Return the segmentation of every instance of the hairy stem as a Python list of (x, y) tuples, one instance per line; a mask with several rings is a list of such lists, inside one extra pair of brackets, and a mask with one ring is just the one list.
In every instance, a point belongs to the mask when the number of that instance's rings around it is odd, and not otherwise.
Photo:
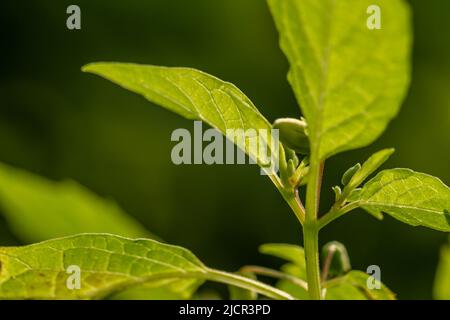
[(280, 190), (281, 194), (292, 210), (301, 224), (302, 225), (304, 224), (305, 218), (305, 210), (301, 201), (299, 197), (298, 196), (297, 190), (293, 191), (290, 191)]
[(243, 272), (249, 272), (258, 275), (265, 276), (288, 281), (306, 290), (308, 290), (307, 283), (301, 279), (296, 277), (289, 274), (284, 273), (277, 270), (259, 266), (255, 266), (249, 265), (250, 266), (245, 266), (240, 269)]
[(235, 286), (245, 289), (249, 290), (254, 291), (260, 294), (273, 299), (284, 300), (291, 300), (295, 299), (292, 296), (285, 292), (263, 283), (246, 277), (213, 269), (209, 269), (205, 277), (208, 280)]
[(310, 160), (310, 174), (307, 187), (306, 202), (306, 211), (305, 222), (303, 226), (304, 247), (305, 251), (307, 278), (310, 298), (314, 300), (319, 300), (322, 298), (321, 291), (320, 272), (319, 265), (319, 251), (318, 236), (319, 230), (317, 222), (318, 211), (320, 196), (320, 191), (322, 179), (324, 163), (319, 161), (317, 155), (312, 153)]
[(319, 229), (321, 229), (331, 222), (335, 220), (340, 217), (346, 213), (355, 209), (359, 207), (359, 203), (357, 202), (352, 202), (342, 207), (334, 206), (330, 209), (330, 211), (321, 218), (318, 225)]
[(301, 224), (303, 225), (305, 218), (305, 210), (296, 190), (287, 189), (283, 185), (278, 176), (274, 175), (269, 175), (269, 177), (275, 185), (281, 194), (292, 210)]
[(318, 235), (318, 231), (315, 225), (305, 224), (303, 229), (304, 239), (304, 244), (306, 263), (306, 267), (308, 287), (308, 291), (311, 299), (316, 300), (321, 300), (320, 270), (319, 272), (319, 260)]

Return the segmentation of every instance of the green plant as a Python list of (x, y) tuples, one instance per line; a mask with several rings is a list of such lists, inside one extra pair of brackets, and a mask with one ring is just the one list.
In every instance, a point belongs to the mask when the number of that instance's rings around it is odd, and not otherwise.
[[(268, 0), (281, 40), (281, 46), (290, 63), (289, 79), (304, 118), (294, 119), (277, 119), (272, 126), (248, 98), (235, 86), (198, 70), (119, 63), (93, 63), (83, 67), (83, 71), (97, 74), (129, 90), (142, 95), (148, 100), (189, 119), (201, 120), (225, 134), (227, 129), (279, 129), (282, 143), (277, 158), (279, 171), (263, 168), (302, 225), (304, 247), (281, 244), (267, 244), (260, 248), (262, 253), (277, 256), (288, 261), (279, 271), (257, 266), (244, 266), (237, 275), (208, 268), (187, 250), (150, 240), (132, 240), (108, 234), (86, 234), (67, 237), (18, 248), (0, 248), (0, 297), (18, 298), (98, 298), (109, 297), (135, 287), (148, 297), (161, 288), (188, 298), (205, 279), (230, 284), (233, 297), (255, 298), (256, 293), (273, 298), (336, 299), (394, 299), (393, 293), (382, 284), (380, 290), (371, 290), (366, 286), (371, 277), (364, 272), (351, 270), (346, 250), (341, 244), (333, 243), (324, 247), (321, 271), (319, 260), (319, 231), (338, 218), (357, 208), (362, 208), (380, 220), (384, 213), (413, 226), (422, 226), (446, 232), (450, 232), (450, 189), (437, 178), (407, 169), (384, 170), (363, 184), (393, 153), (393, 149), (382, 150), (369, 157), (362, 165), (357, 164), (342, 175), (342, 186), (334, 186), (335, 202), (325, 214), (319, 214), (321, 186), (326, 160), (337, 153), (367, 146), (380, 136), (389, 122), (397, 113), (408, 88), (411, 38), (409, 8), (403, 0), (381, 0), (376, 2), (382, 9), (382, 30), (371, 30), (366, 25), (367, 9), (372, 3), (368, 0)], [(68, 290), (65, 286), (66, 268), (71, 265), (81, 266), (84, 286), (79, 290)], [(257, 151), (249, 147), (246, 140), (239, 140), (235, 143), (261, 165), (262, 161)], [(278, 288), (271, 287), (254, 279), (258, 274), (279, 279)], [(302, 201), (298, 190), (306, 185), (306, 198)]]

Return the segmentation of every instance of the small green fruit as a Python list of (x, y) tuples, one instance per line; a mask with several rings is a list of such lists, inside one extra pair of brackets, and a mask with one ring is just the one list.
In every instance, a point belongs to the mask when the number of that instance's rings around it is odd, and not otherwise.
[(307, 125), (305, 121), (293, 118), (281, 118), (274, 121), (273, 128), (279, 130), (279, 133), (281, 142), (289, 148), (300, 154), (309, 154), (309, 141), (307, 133)]

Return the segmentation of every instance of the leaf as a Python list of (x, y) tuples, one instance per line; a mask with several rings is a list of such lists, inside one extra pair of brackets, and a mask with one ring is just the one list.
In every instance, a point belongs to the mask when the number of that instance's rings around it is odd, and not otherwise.
[(442, 300), (450, 300), (450, 245), (445, 245), (441, 250), (440, 254), (440, 258), (438, 266), (436, 273), (433, 292), (435, 299)]
[(192, 297), (202, 283), (203, 282), (194, 278), (192, 279), (170, 279), (148, 283), (130, 288), (107, 297), (112, 300), (179, 300), (192, 299)]
[(331, 285), (326, 289), (326, 299), (329, 300), (395, 300), (395, 294), (393, 294), (389, 288), (382, 284), (380, 289), (368, 289), (367, 282), (370, 276), (362, 271), (352, 270), (343, 277), (330, 281)]
[(109, 300), (188, 300), (193, 298), (201, 284), (195, 279), (176, 279), (172, 281), (157, 282), (149, 286), (146, 284), (130, 288), (116, 294), (113, 294), (106, 299)]
[[(352, 270), (345, 275), (326, 282), (325, 299), (328, 300), (395, 300), (395, 294), (382, 283), (380, 289), (369, 289), (367, 286), (367, 281), (370, 276), (362, 271)], [(289, 293), (297, 299), (304, 300), (308, 300), (309, 298), (307, 291), (287, 280), (281, 280), (276, 284), (279, 289)], [(294, 264), (287, 264), (283, 266), (282, 271), (293, 276), (300, 277), (303, 275)]]
[(304, 249), (299, 246), (290, 244), (274, 243), (267, 243), (269, 244), (264, 244), (259, 247), (259, 252), (263, 254), (274, 256), (291, 262), (300, 267), (305, 267), (305, 256)]
[[(156, 238), (130, 216), (125, 213), (111, 200), (103, 199), (94, 194), (87, 189), (73, 181), (54, 182), (30, 173), (4, 165), (0, 163), (0, 206), (15, 234), (25, 242), (36, 242), (64, 236), (90, 232), (105, 233), (111, 233), (128, 237), (137, 237)], [(156, 297), (160, 299), (171, 297), (178, 299), (189, 299), (196, 289), (197, 280), (187, 279), (172, 280), (157, 284), (147, 285), (137, 288), (133, 288), (112, 298), (117, 299), (150, 299)]]
[(350, 200), (355, 204), (370, 212), (377, 213), (384, 212), (405, 223), (415, 226), (423, 226), (442, 231), (450, 232), (450, 216), (449, 212), (450, 204), (450, 189), (439, 179), (429, 175), (412, 171), (408, 169), (393, 169), (382, 171), (376, 176), (365, 184), (361, 191), (353, 194)]
[(349, 183), (351, 179), (361, 168), (361, 167), (360, 163), (357, 163), (357, 164), (348, 169), (343, 175), (341, 179), (341, 182), (343, 186), (345, 186)]
[(308, 130), (311, 143), (311, 154), (315, 154), (322, 160), (340, 152), (366, 146), (380, 136), (391, 119), (397, 114), (409, 83), (411, 37), (409, 8), (404, 0), (380, 0), (375, 2), (381, 9), (381, 30), (371, 30), (367, 27), (368, 7), (374, 4), (374, 0), (267, 0), (280, 35), (280, 46), (290, 62), (289, 81), (308, 124)]
[[(159, 243), (151, 240), (131, 240), (115, 236), (96, 234), (98, 235), (81, 235), (58, 239), (22, 247), (0, 248), (0, 256), (2, 267), (2, 271), (0, 275), (0, 298), (55, 299), (78, 299), (103, 298), (133, 285), (137, 285), (149, 280), (158, 281), (205, 273), (205, 266), (187, 250), (177, 247)], [(78, 266), (81, 271), (81, 288), (77, 290), (71, 290), (65, 285), (69, 276), (66, 271), (69, 266)]]
[[(381, 284), (381, 289), (369, 289), (367, 286), (367, 280), (370, 276), (362, 271), (351, 270), (343, 276), (335, 278), (328, 282), (330, 284), (326, 290), (326, 300), (355, 300), (376, 299), (384, 300), (395, 299), (395, 296), (385, 285)], [(303, 248), (294, 245), (284, 244), (265, 244), (260, 247), (260, 252), (282, 258), (292, 262), (282, 266), (281, 271), (292, 276), (305, 280), (306, 276), (305, 260)], [(296, 298), (302, 300), (309, 299), (308, 292), (299, 286), (287, 280), (280, 280), (277, 284), (277, 288), (290, 294)], [(349, 260), (346, 263), (349, 268), (350, 265)]]
[[(202, 120), (226, 135), (226, 130), (236, 130), (243, 129), (242, 134), (238, 134), (234, 142), (252, 158), (257, 163), (266, 168), (267, 160), (260, 156), (257, 145), (250, 143), (245, 131), (255, 129), (256, 133), (253, 137), (258, 137), (264, 142), (269, 154), (277, 161), (278, 155), (271, 141), (270, 135), (272, 126), (261, 114), (250, 100), (234, 85), (195, 69), (166, 67), (120, 63), (92, 63), (83, 67), (82, 71), (93, 73), (103, 77), (133, 92), (140, 94), (148, 100), (180, 115), (188, 119)], [(262, 131), (257, 130), (267, 130), (268, 136)]]
[(54, 182), (22, 170), (16, 169), (0, 163), (0, 207), (14, 233), (22, 240), (26, 242), (36, 242), (58, 237), (89, 232), (111, 233), (124, 236), (154, 238), (142, 225), (122, 211), (117, 204), (110, 200), (102, 199), (77, 183), (72, 181)]
[(342, 191), (340, 187), (338, 186), (333, 186), (332, 189), (335, 195), (335, 201), (338, 201), (340, 198), (342, 194)]
[(360, 170), (356, 171), (348, 183), (347, 189), (352, 190), (357, 187), (370, 175), (374, 172), (384, 163), (388, 160), (390, 156), (394, 153), (395, 149), (392, 148), (388, 149), (384, 149), (379, 151), (375, 153), (364, 162)]
[[(84, 234), (47, 241), (36, 244), (20, 247), (0, 247), (0, 299), (95, 299), (108, 297), (124, 290), (146, 283), (155, 283), (160, 286), (161, 282), (179, 279), (195, 279), (200, 283), (206, 279), (239, 286), (246, 289), (252, 289), (269, 297), (290, 299), (289, 295), (264, 284), (247, 278), (208, 268), (189, 251), (181, 247), (163, 244), (153, 240), (141, 239), (134, 240), (106, 234)], [(73, 274), (66, 273), (74, 266), (79, 268), (80, 282), (80, 289), (72, 289), (66, 284), (71, 282)]]

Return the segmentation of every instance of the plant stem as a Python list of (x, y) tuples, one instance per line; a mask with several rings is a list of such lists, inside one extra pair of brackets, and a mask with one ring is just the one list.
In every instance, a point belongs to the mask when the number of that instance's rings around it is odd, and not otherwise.
[(280, 290), (261, 282), (242, 276), (235, 274), (213, 269), (209, 269), (205, 277), (208, 281), (209, 280), (235, 286), (245, 289), (249, 290), (254, 291), (265, 296), (273, 299), (284, 300), (293, 300), (294, 298), (286, 292)]
[(319, 161), (317, 154), (312, 152), (310, 160), (310, 167), (309, 178), (307, 187), (306, 202), (306, 211), (305, 222), (303, 226), (304, 247), (305, 251), (306, 265), (307, 279), (310, 298), (314, 300), (319, 300), (322, 298), (320, 277), (319, 260), (319, 253), (318, 234), (319, 230), (317, 222), (318, 211), (320, 196), (320, 191), (322, 179), (324, 163)]
[(319, 272), (319, 260), (318, 235), (318, 231), (315, 225), (305, 224), (303, 230), (304, 240), (304, 244), (306, 263), (306, 267), (308, 287), (308, 291), (311, 299), (316, 300), (321, 300), (320, 270)]
[(248, 265), (250, 266), (245, 266), (240, 269), (240, 271), (245, 272), (249, 272), (258, 275), (270, 277), (288, 281), (302, 288), (307, 291), (308, 290), (307, 283), (303, 280), (294, 276), (272, 269), (258, 266), (254, 266)]
[(286, 189), (283, 185), (278, 176), (274, 175), (269, 175), (269, 177), (275, 185), (298, 219), (301, 225), (303, 225), (305, 218), (305, 210), (296, 190)]
[(281, 194), (292, 210), (301, 224), (302, 225), (304, 224), (305, 218), (305, 210), (297, 193), (297, 190), (287, 192), (283, 190), (280, 190)]
[(331, 222), (345, 214), (359, 207), (361, 205), (357, 202), (352, 202), (340, 208), (335, 206), (332, 207), (329, 212), (319, 219), (318, 228), (321, 229)]

